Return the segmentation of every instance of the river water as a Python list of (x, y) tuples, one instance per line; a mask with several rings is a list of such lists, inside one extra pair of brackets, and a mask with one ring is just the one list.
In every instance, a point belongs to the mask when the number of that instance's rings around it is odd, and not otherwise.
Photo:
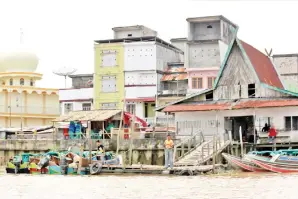
[(266, 199), (298, 199), (298, 194), (296, 184), (298, 181), (298, 175), (285, 175), (270, 173), (254, 174), (256, 173), (230, 173), (228, 174), (197, 176), (163, 176), (141, 175), (115, 175), (85, 176), (77, 176), (29, 175), (0, 174), (0, 198), (7, 199), (72, 199), (173, 199)]

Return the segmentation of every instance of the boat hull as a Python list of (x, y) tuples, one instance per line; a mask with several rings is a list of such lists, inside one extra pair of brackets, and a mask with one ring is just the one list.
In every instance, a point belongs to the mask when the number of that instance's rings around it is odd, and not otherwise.
[[(18, 169), (17, 172), (17, 174), (30, 174), (30, 172), (28, 168), (21, 168), (23, 169)], [(15, 169), (13, 168), (6, 168), (6, 173), (11, 173), (15, 174)]]
[(252, 159), (251, 161), (262, 168), (267, 170), (270, 171), (278, 173), (289, 173), (298, 172), (298, 161), (295, 160), (297, 160), (296, 157), (282, 156), (280, 156), (271, 160), (262, 160), (256, 157), (252, 157)]
[(240, 168), (245, 171), (254, 172), (262, 172), (266, 171), (266, 170), (254, 164), (254, 163), (247, 160), (242, 159), (238, 157), (234, 156), (224, 153), (223, 152), (223, 157), (234, 167)]

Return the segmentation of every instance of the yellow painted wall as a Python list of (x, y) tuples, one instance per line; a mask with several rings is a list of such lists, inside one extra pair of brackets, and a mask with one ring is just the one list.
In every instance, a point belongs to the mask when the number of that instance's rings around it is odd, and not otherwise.
[[(94, 79), (94, 105), (95, 109), (97, 109), (101, 108), (101, 104), (104, 103), (118, 103), (118, 107), (116, 108), (122, 109), (123, 107), (124, 91), (124, 48), (122, 43), (115, 43), (111, 44), (95, 44), (95, 59), (94, 74), (95, 72)], [(113, 93), (105, 93), (101, 92), (101, 77), (104, 76), (111, 76), (113, 75), (117, 76), (116, 77), (116, 81), (117, 91)], [(117, 66), (113, 67), (101, 67), (102, 58), (101, 54), (103, 50), (116, 50), (117, 52), (116, 60), (117, 62)]]
[(155, 115), (155, 106), (153, 106), (151, 105), (156, 103), (148, 103), (148, 117), (154, 117)]
[(45, 104), (46, 108), (45, 110), (46, 114), (52, 115), (53, 114), (58, 115), (56, 116), (60, 115), (59, 100), (59, 95), (47, 95), (46, 93), (46, 97)]

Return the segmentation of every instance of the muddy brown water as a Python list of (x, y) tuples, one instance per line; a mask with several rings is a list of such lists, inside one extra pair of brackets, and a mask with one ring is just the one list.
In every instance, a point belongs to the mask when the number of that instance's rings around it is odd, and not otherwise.
[(43, 175), (26, 175), (0, 174), (0, 190), (1, 198), (6, 199), (63, 199), (132, 199), (212, 199), (284, 199), (297, 199), (298, 195), (296, 185), (298, 181), (298, 175), (290, 174), (285, 175), (270, 173), (233, 173), (226, 174), (198, 176), (169, 176), (139, 175), (110, 175), (88, 176), (65, 176)]

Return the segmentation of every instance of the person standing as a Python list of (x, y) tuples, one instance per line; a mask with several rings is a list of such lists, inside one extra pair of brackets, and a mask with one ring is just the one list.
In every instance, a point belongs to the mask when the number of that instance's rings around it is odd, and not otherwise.
[(173, 150), (174, 144), (173, 140), (172, 140), (170, 135), (168, 133), (167, 138), (164, 143), (165, 149), (165, 169), (169, 169), (168, 168), (170, 164), (170, 168), (173, 169)]

